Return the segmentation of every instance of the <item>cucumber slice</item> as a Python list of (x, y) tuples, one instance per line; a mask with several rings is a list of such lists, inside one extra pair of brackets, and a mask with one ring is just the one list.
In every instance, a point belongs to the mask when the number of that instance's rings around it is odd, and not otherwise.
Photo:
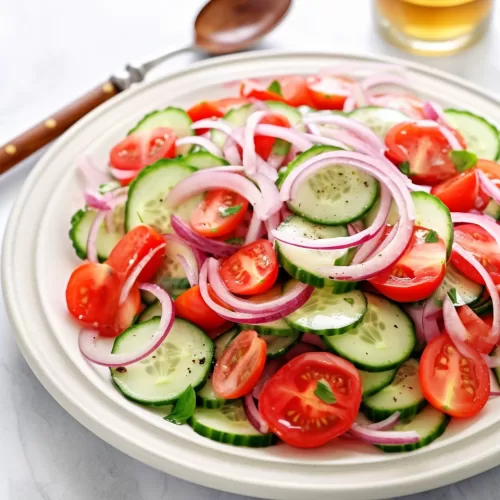
[(475, 303), (472, 306), (473, 311), (479, 316), (487, 314), (492, 312), (493, 311), (491, 298), (490, 299), (489, 295), (485, 295), (479, 300)]
[(197, 391), (196, 398), (196, 402), (197, 406), (201, 408), (214, 409), (220, 408), (225, 405), (226, 400), (217, 396), (214, 390), (211, 377), (209, 377), (206, 383), (201, 389)]
[[(170, 216), (172, 211), (167, 208), (164, 200), (173, 186), (197, 170), (176, 159), (162, 159), (142, 170), (132, 182), (130, 186), (125, 212), (125, 227), (127, 232), (135, 227), (144, 223), (151, 226), (163, 234), (171, 232)], [(188, 218), (192, 210), (201, 200), (201, 196), (196, 196), (184, 203), (175, 211), (181, 218)]]
[(374, 132), (382, 139), (384, 139), (389, 129), (399, 123), (410, 120), (409, 117), (397, 110), (388, 108), (373, 106), (367, 106), (358, 108), (352, 111), (348, 116), (364, 124)]
[[(86, 208), (77, 211), (71, 218), (71, 227), (69, 232), (69, 236), (71, 240), (77, 256), (83, 259), (87, 259), (87, 242), (90, 229), (94, 220), (97, 215), (97, 211)], [(123, 230), (108, 233), (104, 221), (99, 228), (96, 243), (97, 255), (100, 262), (106, 261), (112, 250), (124, 234)], [(115, 228), (124, 228), (124, 205), (118, 205), (113, 211), (113, 220)]]
[[(237, 128), (245, 125), (249, 117), (255, 110), (253, 104), (247, 104), (240, 107), (231, 109), (223, 116), (222, 120), (226, 122), (234, 128)], [(226, 134), (218, 130), (212, 129), (211, 134), (211, 140), (220, 148), (222, 148), (227, 138)]]
[(264, 339), (267, 344), (267, 357), (272, 358), (280, 356), (286, 353), (292, 346), (296, 344), (300, 336), (299, 332), (294, 332), (288, 336), (264, 335), (260, 335), (261, 338)]
[[(190, 322), (176, 318), (168, 335), (158, 349), (145, 359), (123, 368), (112, 368), (111, 373), (113, 381), (120, 391), (129, 399), (138, 403), (155, 406), (163, 406), (175, 401), (190, 384), (195, 390), (204, 384), (211, 367), (214, 349), (213, 343), (204, 332)], [(160, 323), (160, 318), (154, 318), (145, 322), (134, 325), (117, 337), (114, 343), (112, 353), (120, 353), (134, 351), (150, 337), (158, 327)]]
[(215, 156), (210, 153), (206, 151), (196, 151), (198, 152), (191, 153), (187, 155), (183, 158), (183, 162), (190, 166), (198, 169), (202, 169), (213, 168), (213, 167), (229, 165), (229, 164), (225, 159)]
[[(276, 242), (276, 249), (279, 261), (283, 268), (293, 277), (304, 283), (312, 285), (318, 288), (331, 287), (335, 293), (342, 293), (351, 290), (357, 285), (353, 282), (337, 281), (326, 278), (317, 274), (317, 270), (320, 266), (337, 265), (349, 265), (351, 254), (347, 249), (337, 250), (311, 250)], [(314, 224), (298, 216), (290, 216), (279, 225), (278, 230), (291, 235), (319, 239), (345, 236), (348, 234), (345, 226), (322, 226)]]
[(387, 371), (375, 373), (367, 372), (359, 369), (359, 373), (361, 377), (362, 387), (362, 397), (366, 398), (373, 395), (377, 393), (390, 384), (393, 380), (395, 376), (397, 369), (393, 369)]
[(333, 294), (331, 290), (327, 288), (315, 289), (308, 301), (301, 307), (289, 315), (285, 319), (289, 325), (299, 331), (328, 336), (342, 334), (355, 327), (361, 323), (368, 307), (367, 299), (362, 291), (354, 291), (343, 294)]
[(284, 319), (281, 319), (270, 322), (256, 325), (243, 324), (239, 324), (240, 330), (254, 330), (258, 333), (262, 335), (276, 336), (280, 336), (287, 337), (293, 335), (295, 332)]
[(369, 419), (377, 422), (383, 420), (393, 414), (394, 412), (399, 411), (403, 419), (410, 418), (417, 414), (426, 404), (426, 400), (422, 394), (419, 381), (419, 362), (414, 359), (408, 359), (397, 371), (395, 376), (392, 382), (374, 395), (364, 399), (362, 409), (363, 412)]
[(275, 444), (277, 437), (270, 433), (265, 435), (260, 433), (251, 425), (246, 416), (241, 400), (236, 400), (227, 403), (219, 409), (213, 409), (197, 408), (188, 422), (196, 433), (218, 442), (229, 444), (236, 446), (257, 447), (266, 447)]
[(238, 335), (239, 331), (237, 327), (234, 327), (229, 330), (223, 334), (218, 337), (214, 342), (215, 349), (214, 354), (214, 359), (217, 361), (222, 355), (224, 351), (233, 339)]
[[(380, 196), (376, 201), (372, 208), (368, 211), (362, 219), (365, 227), (371, 226), (379, 210), (380, 206)], [(398, 220), (399, 216), (397, 206), (393, 201), (387, 218), (387, 224), (392, 226), (396, 224)]]
[(137, 323), (143, 323), (153, 318), (157, 318), (161, 317), (162, 307), (160, 302), (156, 301), (156, 302), (152, 303), (145, 308), (143, 312), (139, 315), (137, 319)]
[[(173, 130), (177, 138), (195, 135), (191, 127), (192, 121), (188, 114), (182, 109), (174, 107), (167, 107), (166, 109), (153, 111), (144, 116), (128, 133), (128, 135), (138, 132), (144, 132), (154, 130), (155, 128), (162, 127), (169, 128)], [(191, 146), (187, 145), (177, 149), (178, 154), (184, 154), (191, 149)]]
[(441, 412), (428, 404), (423, 410), (412, 419), (400, 422), (391, 430), (396, 431), (416, 431), (421, 438), (417, 443), (402, 445), (378, 445), (378, 447), (385, 452), (401, 452), (412, 451), (424, 447), (437, 439), (444, 433), (450, 420), (449, 416)]
[(342, 335), (322, 337), (326, 347), (353, 363), (359, 369), (372, 372), (381, 372), (397, 367), (409, 358), (416, 344), (415, 330), (413, 322), (398, 305), (380, 296), (364, 292), (368, 302), (368, 309), (361, 324), (355, 328)]
[(480, 301), (483, 295), (484, 289), (483, 285), (477, 283), (471, 280), (461, 273), (450, 263), (448, 263), (445, 276), (441, 284), (434, 294), (435, 298), (439, 300), (444, 299), (445, 295), (449, 290), (454, 288), (456, 291), (456, 301), (454, 300), (454, 306), (460, 306), (465, 304), (470, 305)]
[(287, 118), (293, 128), (304, 132), (305, 128), (302, 122), (302, 116), (300, 112), (296, 108), (282, 102), (274, 101), (265, 101), (266, 106), (274, 113), (282, 115)]
[(486, 207), (483, 211), (484, 214), (488, 215), (498, 221), (500, 220), (500, 205), (494, 200), (492, 198)]
[(500, 151), (500, 147), (499, 132), (497, 127), (482, 117), (467, 111), (452, 109), (446, 109), (444, 112), (447, 120), (450, 124), (461, 133), (464, 138), (467, 145), (467, 150), (473, 152), (480, 158), (495, 160), (499, 157)]

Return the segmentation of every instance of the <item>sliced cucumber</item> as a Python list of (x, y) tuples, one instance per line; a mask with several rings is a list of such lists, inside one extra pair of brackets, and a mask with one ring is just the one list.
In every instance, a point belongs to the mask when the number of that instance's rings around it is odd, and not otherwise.
[(399, 123), (410, 120), (409, 117), (397, 110), (388, 108), (373, 106), (368, 106), (364, 107), (360, 107), (349, 113), (349, 117), (354, 119), (362, 123), (368, 127), (382, 139), (384, 139), (389, 129)]
[[(301, 307), (286, 317), (285, 320), (290, 326), (302, 332), (307, 332), (325, 336), (342, 334), (355, 327), (361, 323), (368, 307), (365, 295), (360, 291), (354, 291), (342, 294), (333, 294), (329, 288), (317, 288), (306, 303)], [(286, 285), (291, 286), (293, 281)]]
[(391, 431), (416, 431), (420, 438), (418, 442), (412, 444), (400, 445), (379, 445), (377, 446), (385, 452), (399, 452), (412, 451), (424, 447), (437, 439), (444, 433), (450, 420), (449, 416), (441, 412), (428, 404), (421, 412), (411, 419), (402, 421), (395, 426)]
[(472, 307), (473, 311), (479, 316), (487, 314), (492, 312), (493, 308), (492, 307), (492, 303), (491, 299), (488, 294), (484, 294), (483, 297), (473, 304)]
[(147, 306), (144, 310), (139, 316), (136, 323), (142, 323), (147, 321), (153, 318), (157, 318), (161, 317), (162, 307), (160, 302), (157, 301)]
[[(168, 335), (159, 348), (146, 358), (138, 362), (123, 368), (112, 368), (111, 373), (114, 383), (125, 397), (141, 404), (157, 406), (163, 406), (175, 401), (190, 384), (195, 390), (204, 384), (211, 367), (214, 349), (213, 343), (204, 332), (190, 322), (176, 318)], [(134, 325), (117, 337), (113, 346), (112, 353), (124, 353), (134, 351), (151, 337), (160, 324), (160, 318), (153, 318), (145, 322)]]
[[(144, 132), (154, 130), (155, 128), (162, 127), (169, 128), (173, 130), (177, 138), (195, 135), (191, 127), (192, 121), (188, 114), (182, 109), (174, 107), (169, 107), (163, 110), (156, 110), (146, 115), (128, 132), (128, 135), (138, 132)], [(178, 148), (178, 153), (183, 154), (190, 150), (190, 146), (189, 145)]]
[[(135, 227), (144, 223), (149, 225), (156, 229), (162, 234), (171, 232), (170, 212), (165, 203), (165, 199), (169, 192), (177, 183), (191, 175), (196, 169), (186, 165), (178, 160), (163, 159), (143, 169), (130, 185), (125, 212), (125, 227), (127, 232)], [(200, 201), (202, 197), (196, 196), (184, 203), (175, 211), (181, 218), (188, 218), (192, 210)]]
[(293, 335), (295, 332), (293, 328), (283, 319), (279, 319), (271, 322), (255, 325), (244, 324), (240, 324), (239, 327), (243, 330), (254, 330), (258, 333), (262, 335), (277, 336), (282, 336), (287, 337)]
[(362, 385), (362, 397), (366, 398), (373, 395), (377, 393), (390, 384), (393, 380), (397, 370), (393, 369), (387, 371), (375, 373), (358, 370), (361, 377)]
[(270, 433), (265, 435), (258, 432), (247, 419), (241, 400), (236, 400), (227, 403), (219, 409), (213, 409), (197, 408), (189, 421), (189, 423), (195, 432), (203, 436), (218, 442), (229, 444), (236, 446), (257, 447), (266, 447), (276, 443), (276, 437)]
[(229, 330), (223, 334), (218, 337), (214, 342), (215, 348), (214, 354), (214, 358), (216, 361), (220, 358), (227, 347), (234, 338), (238, 335), (239, 331), (237, 327), (234, 327)]
[(454, 300), (454, 305), (459, 306), (466, 304), (471, 305), (481, 300), (484, 290), (483, 286), (471, 280), (461, 273), (450, 263), (448, 263), (445, 276), (441, 284), (435, 293), (436, 299), (444, 299), (445, 295), (449, 290), (454, 289), (456, 290), (456, 301)]
[(225, 405), (226, 400), (217, 396), (214, 390), (211, 377), (209, 377), (205, 384), (202, 388), (197, 391), (196, 398), (196, 402), (197, 406), (201, 408), (214, 409), (220, 408)]
[[(69, 236), (71, 240), (77, 256), (83, 259), (87, 259), (87, 242), (90, 229), (94, 220), (97, 215), (97, 211), (86, 208), (77, 211), (71, 218), (71, 227), (69, 232)], [(104, 262), (108, 257), (114, 247), (122, 237), (124, 233), (123, 229), (108, 233), (104, 221), (99, 229), (96, 241), (97, 256), (100, 262)], [(113, 223), (116, 228), (124, 228), (124, 205), (118, 205), (113, 211)]]
[[(342, 293), (353, 289), (357, 283), (331, 280), (317, 274), (317, 269), (322, 266), (337, 265), (349, 265), (351, 253), (346, 249), (338, 250), (311, 250), (293, 246), (289, 244), (276, 242), (276, 249), (280, 263), (289, 274), (300, 281), (314, 286), (318, 288), (327, 287), (332, 287), (335, 293)], [(291, 235), (316, 239), (340, 237), (348, 234), (345, 226), (323, 226), (317, 225), (297, 216), (290, 216), (280, 224), (277, 230)]]
[(393, 414), (394, 412), (399, 411), (403, 419), (410, 418), (415, 415), (426, 405), (426, 401), (421, 391), (419, 380), (419, 362), (414, 359), (408, 359), (397, 371), (395, 376), (392, 382), (380, 391), (364, 400), (362, 410), (369, 419), (377, 422), (383, 420)]
[(191, 153), (187, 155), (183, 158), (183, 162), (192, 167), (199, 169), (206, 169), (215, 167), (229, 165), (229, 164), (225, 159), (215, 156), (211, 154), (206, 151), (196, 151), (198, 152)]
[(398, 305), (380, 296), (364, 292), (368, 302), (368, 309), (360, 325), (342, 335), (322, 337), (326, 347), (353, 363), (359, 369), (372, 372), (381, 372), (397, 367), (410, 357), (416, 343), (414, 323)]
[[(363, 222), (366, 228), (367, 227), (371, 226), (379, 210), (380, 206), (380, 196), (371, 209), (367, 212), (363, 218)], [(387, 224), (392, 226), (396, 224), (398, 220), (399, 216), (397, 205), (393, 202), (392, 202), (387, 220)]]
[(484, 214), (488, 215), (498, 221), (500, 220), (500, 205), (494, 200), (492, 198), (486, 207), (483, 211)]
[(296, 108), (282, 102), (274, 101), (265, 101), (266, 106), (274, 113), (283, 115), (289, 121), (292, 128), (300, 130), (304, 130), (305, 128), (302, 123), (302, 115)]
[(452, 109), (446, 109), (444, 113), (448, 122), (461, 133), (464, 138), (467, 145), (467, 150), (476, 154), (479, 158), (495, 160), (499, 157), (500, 151), (500, 147), (499, 132), (496, 126), (495, 126), (484, 118), (473, 113), (467, 111)]
[(264, 335), (259, 335), (267, 342), (267, 357), (272, 358), (280, 356), (286, 353), (298, 340), (300, 336), (299, 332), (294, 332), (288, 336)]
[[(255, 110), (253, 104), (247, 104), (240, 107), (231, 109), (227, 111), (222, 120), (226, 122), (230, 125), (235, 128), (240, 127), (245, 125), (249, 117)], [(226, 140), (227, 136), (226, 134), (216, 129), (212, 129), (211, 134), (211, 139), (219, 148), (223, 147)]]

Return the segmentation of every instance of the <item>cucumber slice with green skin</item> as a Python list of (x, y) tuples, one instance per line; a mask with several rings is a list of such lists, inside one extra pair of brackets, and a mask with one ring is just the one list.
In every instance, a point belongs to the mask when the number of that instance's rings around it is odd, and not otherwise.
[(387, 371), (375, 373), (367, 372), (359, 369), (359, 373), (361, 378), (362, 386), (362, 397), (366, 398), (375, 394), (382, 390), (392, 382), (395, 376), (397, 369), (393, 369)]
[(137, 323), (142, 323), (147, 321), (153, 318), (157, 318), (161, 317), (162, 307), (160, 302), (156, 301), (157, 302), (152, 303), (145, 308), (143, 312), (139, 315), (137, 319)]
[(358, 108), (350, 112), (348, 116), (364, 124), (382, 139), (385, 139), (385, 137), (390, 128), (399, 123), (410, 120), (409, 117), (397, 110), (393, 109), (374, 106), (367, 106)]
[(467, 145), (467, 150), (473, 152), (480, 158), (494, 160), (498, 159), (500, 152), (500, 145), (499, 132), (497, 127), (482, 117), (467, 111), (452, 109), (447, 109), (443, 112), (449, 124), (459, 131), (464, 138)]
[[(87, 242), (90, 229), (94, 220), (97, 215), (97, 211), (86, 208), (77, 211), (71, 218), (71, 227), (69, 232), (69, 236), (71, 240), (77, 256), (83, 260), (87, 258)], [(124, 234), (123, 229), (109, 233), (106, 229), (105, 222), (103, 222), (99, 229), (96, 241), (97, 256), (100, 262), (106, 261), (112, 250)], [(113, 210), (114, 228), (123, 228), (124, 210), (124, 205), (119, 205)]]
[[(172, 232), (170, 218), (172, 211), (165, 205), (165, 199), (171, 189), (182, 180), (189, 176), (197, 170), (176, 159), (162, 159), (142, 170), (130, 185), (125, 212), (125, 227), (127, 232), (135, 227), (144, 223), (149, 225), (163, 234)], [(184, 219), (188, 219), (192, 211), (201, 201), (201, 196), (196, 196), (182, 204), (174, 212)]]
[[(124, 396), (131, 400), (145, 405), (164, 406), (176, 400), (189, 385), (196, 389), (204, 385), (211, 367), (214, 349), (212, 340), (194, 324), (176, 317), (168, 335), (159, 348), (146, 358), (136, 363), (120, 368), (111, 368), (112, 380)], [(145, 322), (134, 325), (117, 337), (113, 346), (112, 353), (124, 353), (133, 351), (149, 339), (160, 324), (160, 318), (153, 318)]]
[(285, 103), (276, 101), (265, 101), (266, 106), (274, 113), (282, 115), (287, 118), (293, 128), (302, 131), (306, 129), (302, 123), (302, 115), (296, 108), (289, 105)]
[(378, 445), (377, 447), (386, 452), (400, 452), (413, 451), (429, 444), (441, 436), (445, 431), (451, 418), (446, 414), (436, 409), (430, 405), (428, 405), (412, 419), (399, 422), (391, 431), (416, 431), (421, 439), (415, 443), (403, 445)]
[(297, 331), (288, 336), (264, 335), (259, 335), (267, 344), (267, 358), (273, 358), (278, 357), (286, 353), (292, 346), (296, 344), (300, 337), (300, 335)]
[[(355, 282), (334, 281), (317, 274), (317, 270), (320, 266), (339, 265), (348, 265), (352, 254), (347, 249), (337, 250), (311, 250), (276, 241), (275, 247), (281, 266), (293, 277), (304, 283), (309, 284), (318, 288), (331, 287), (334, 293), (343, 293), (352, 289), (356, 286)], [(321, 226), (310, 222), (298, 216), (290, 216), (279, 225), (278, 231), (297, 236), (317, 239), (347, 236), (348, 232), (346, 226)]]
[(258, 432), (247, 419), (241, 400), (236, 400), (227, 403), (219, 409), (213, 409), (197, 408), (188, 422), (196, 433), (213, 440), (222, 443), (231, 444), (235, 446), (256, 447), (267, 447), (275, 443), (277, 439), (274, 435), (270, 433), (265, 435)]
[[(365, 215), (362, 220), (365, 226), (368, 227), (372, 225), (375, 218), (379, 210), (380, 206), (380, 196), (376, 201), (373, 206)], [(392, 226), (396, 224), (398, 220), (399, 216), (397, 205), (393, 202), (392, 202), (387, 220), (387, 224)]]
[(481, 298), (477, 303), (473, 303), (472, 309), (476, 314), (480, 316), (483, 315), (490, 313), (493, 311), (491, 298), (489, 296)]
[(270, 322), (256, 325), (243, 324), (239, 324), (240, 329), (245, 330), (254, 330), (258, 333), (262, 335), (279, 336), (287, 337), (292, 335), (295, 333), (294, 329), (290, 327), (288, 323), (282, 319), (281, 319)]
[(421, 391), (419, 380), (419, 362), (414, 359), (408, 359), (397, 371), (392, 382), (374, 395), (363, 400), (362, 409), (363, 413), (371, 420), (377, 422), (383, 420), (393, 414), (394, 412), (399, 411), (402, 419), (410, 418), (417, 414), (427, 403)]
[[(354, 291), (343, 294), (333, 294), (331, 290), (327, 288), (321, 289), (317, 288), (313, 292), (308, 301), (301, 307), (286, 317), (285, 320), (290, 326), (300, 331), (326, 336), (342, 334), (346, 332), (360, 324), (368, 308), (367, 300), (362, 291)], [(287, 287), (292, 286), (287, 283)]]
[[(128, 133), (128, 135), (138, 132), (145, 132), (154, 130), (155, 128), (162, 127), (169, 128), (173, 130), (177, 138), (195, 135), (191, 127), (192, 121), (188, 114), (182, 109), (174, 107), (167, 107), (166, 109), (153, 111), (144, 116)], [(184, 154), (190, 150), (191, 146), (187, 145), (176, 149), (178, 154)]]
[(215, 156), (210, 153), (206, 151), (196, 151), (198, 152), (191, 153), (187, 155), (183, 158), (183, 162), (188, 165), (195, 168), (200, 169), (207, 169), (220, 166), (225, 166), (230, 165), (225, 159)]
[(220, 358), (227, 347), (236, 336), (238, 335), (239, 331), (237, 327), (234, 327), (229, 330), (223, 334), (218, 337), (214, 342), (215, 349), (214, 354), (214, 358), (216, 361)]
[[(241, 127), (245, 125), (249, 117), (255, 110), (253, 104), (247, 104), (236, 108), (230, 109), (221, 119), (234, 128)], [(211, 139), (218, 147), (222, 149), (224, 145), (227, 138), (226, 134), (216, 129), (212, 129), (211, 134)]]
[(380, 372), (396, 368), (409, 358), (416, 344), (415, 328), (413, 322), (408, 316), (397, 304), (377, 295), (364, 292), (368, 302), (368, 309), (360, 325), (344, 334), (326, 337), (322, 339), (328, 349), (350, 361), (359, 369), (372, 372)]
[(214, 409), (220, 408), (225, 405), (226, 400), (217, 396), (214, 390), (211, 377), (209, 377), (203, 387), (197, 391), (196, 398), (196, 405), (201, 408)]
[(461, 273), (450, 263), (448, 263), (445, 276), (441, 284), (433, 295), (438, 300), (443, 300), (447, 292), (452, 289), (456, 289), (456, 301), (454, 296), (452, 300), (455, 306), (468, 305), (472, 305), (479, 302), (483, 296), (484, 286), (471, 280)]
[(488, 215), (498, 221), (500, 220), (500, 205), (494, 200), (492, 198), (486, 207), (483, 211), (484, 214)]

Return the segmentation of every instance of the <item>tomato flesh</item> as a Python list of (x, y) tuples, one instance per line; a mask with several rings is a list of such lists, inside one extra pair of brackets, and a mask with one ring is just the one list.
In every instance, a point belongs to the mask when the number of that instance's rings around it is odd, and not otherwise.
[[(390, 269), (379, 274), (368, 280), (378, 291), (390, 298), (399, 302), (411, 302), (421, 300), (431, 295), (441, 283), (446, 270), (446, 248), (443, 240), (434, 233), (437, 242), (425, 242), (431, 232), (427, 229), (415, 226), (408, 248), (400, 260)], [(385, 229), (387, 235), (390, 230), (389, 227)]]
[(278, 274), (278, 264), (276, 254), (272, 244), (267, 240), (258, 240), (242, 248), (230, 257), (224, 261), (220, 269), (220, 275), (229, 290), (235, 294), (244, 295), (253, 295), (265, 292), (273, 287), (276, 281)]
[[(290, 445), (302, 448), (312, 448), (320, 446), (349, 430), (358, 414), (362, 392), (359, 372), (351, 363), (331, 353), (319, 352), (299, 355), (282, 367), (265, 385), (259, 400), (259, 410), (273, 432)], [(328, 385), (336, 402), (328, 404), (314, 393), (318, 387), (318, 382)]]
[(354, 81), (350, 78), (338, 76), (326, 76), (324, 77), (312, 76), (307, 78), (307, 84), (313, 105), (316, 109), (323, 110), (342, 110), (345, 102), (351, 93)]
[(431, 193), (437, 197), (448, 207), (451, 212), (467, 212), (476, 207), (479, 194), (479, 183), (476, 171), (473, 169), (460, 174), (431, 188)]
[(142, 308), (141, 297), (139, 289), (137, 285), (134, 285), (124, 303), (118, 307), (118, 309), (112, 324), (110, 325), (103, 325), (98, 329), (101, 336), (111, 337), (115, 337), (131, 326), (135, 318), (140, 312)]
[(465, 305), (458, 308), (458, 314), (462, 323), (468, 332), (468, 336), (466, 342), (472, 347), (484, 354), (489, 354), (492, 350), (495, 344), (488, 339), (491, 332), (492, 322), (492, 316), (485, 318), (480, 318), (469, 306)]
[(217, 362), (214, 369), (212, 380), (214, 391), (220, 397), (227, 399), (233, 399), (243, 396), (252, 390), (258, 381), (265, 366), (267, 346), (266, 342), (253, 330), (244, 330), (231, 342)]
[[(247, 104), (250, 100), (243, 98), (225, 98), (220, 100), (208, 101), (203, 101), (190, 108), (187, 112), (193, 122), (195, 122), (204, 119), (215, 119), (224, 116), (226, 112), (235, 107), (238, 107)], [(197, 135), (201, 135), (207, 132), (210, 129), (197, 129), (196, 131)]]
[(240, 93), (241, 97), (252, 99), (256, 99), (262, 101), (272, 101), (285, 102), (285, 98), (280, 94), (269, 89), (269, 84), (273, 82), (270, 82), (267, 84), (261, 81), (253, 79), (248, 79), (242, 81), (240, 85)]
[[(267, 160), (271, 154), (274, 146), (278, 139), (272, 137), (264, 136), (256, 134), (254, 140), (255, 148), (257, 155), (261, 156), (265, 160)], [(275, 114), (265, 116), (261, 121), (260, 124), (266, 124), (278, 126), (288, 128), (290, 128), (290, 123), (287, 118), (281, 115)]]
[(471, 350), (470, 357), (463, 356), (454, 345), (450, 337), (446, 334), (441, 334), (433, 339), (426, 347), (421, 357), (419, 372), (419, 379), (423, 395), (429, 403), (438, 409), (452, 416), (461, 418), (474, 416), (479, 413), (488, 400), (490, 391), (490, 377), (489, 370), (485, 362), (477, 352)]
[(306, 78), (301, 76), (283, 76), (278, 79), (281, 89), (281, 93), (287, 104), (296, 107), (304, 105), (314, 107), (310, 93), (307, 84)]

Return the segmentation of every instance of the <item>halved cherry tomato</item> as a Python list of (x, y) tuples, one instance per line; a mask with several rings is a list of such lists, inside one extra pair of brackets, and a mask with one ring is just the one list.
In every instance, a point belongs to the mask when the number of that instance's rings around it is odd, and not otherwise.
[(377, 94), (371, 97), (372, 103), (377, 106), (391, 108), (398, 110), (412, 118), (419, 119), (425, 118), (425, 115), (423, 111), (423, 102), (416, 97), (409, 94), (393, 94), (390, 93), (386, 94)]
[(248, 201), (237, 193), (224, 189), (216, 189), (207, 192), (204, 199), (192, 213), (190, 222), (193, 229), (199, 234), (206, 237), (217, 237), (226, 235), (232, 232), (241, 223), (244, 218), (248, 208)]
[(175, 145), (176, 137), (174, 132), (168, 128), (157, 128), (151, 131), (134, 133), (128, 136), (119, 143), (113, 147), (110, 153), (110, 164), (115, 168), (122, 170), (140, 170), (146, 166), (151, 164), (162, 158), (171, 158), (175, 157)]
[(214, 391), (220, 397), (227, 399), (232, 399), (241, 397), (251, 391), (256, 384), (260, 377), (264, 368), (266, 360), (267, 344), (254, 330), (246, 330), (242, 332), (231, 342), (217, 362), (214, 369), (212, 380)]
[(131, 326), (135, 318), (140, 312), (142, 308), (141, 297), (139, 289), (137, 285), (134, 285), (124, 303), (118, 307), (118, 309), (112, 324), (110, 325), (103, 325), (98, 329), (101, 336), (111, 337), (115, 337)]
[(490, 378), (489, 369), (479, 353), (471, 349), (470, 357), (466, 357), (459, 352), (447, 334), (441, 334), (433, 339), (426, 347), (420, 359), (419, 379), (422, 392), (426, 400), (438, 409), (454, 417), (471, 417), (479, 413), (488, 400), (490, 391)]
[[(165, 242), (161, 234), (151, 227), (146, 225), (141, 225), (134, 228), (123, 236), (110, 253), (107, 264), (114, 268), (125, 280), (137, 263), (141, 261), (149, 252)], [(141, 272), (137, 280), (139, 282), (144, 282), (150, 280), (162, 264), (165, 252), (163, 248), (157, 252)]]
[(465, 305), (458, 308), (458, 314), (464, 326), (467, 330), (468, 334), (466, 341), (469, 345), (484, 354), (489, 354), (492, 350), (495, 344), (487, 340), (491, 332), (492, 322), (492, 315), (481, 319), (469, 306)]
[[(409, 161), (409, 174), (412, 180), (419, 183), (433, 185), (437, 184), (455, 176), (457, 172), (450, 155), (452, 149), (448, 141), (437, 126), (427, 124), (423, 122), (403, 122), (392, 127), (386, 135), (385, 142), (388, 149), (387, 156), (397, 165)], [(463, 139), (456, 131), (452, 131), (462, 143)]]
[[(500, 284), (500, 249), (491, 235), (480, 226), (473, 224), (463, 224), (455, 227), (454, 232), (454, 241), (474, 255), (485, 268), (490, 275), (495, 284)], [(478, 283), (484, 284), (484, 281), (477, 271), (462, 257), (453, 250), (451, 256), (451, 261), (456, 268), (470, 279)]]
[(71, 274), (66, 290), (66, 299), (68, 310), (74, 318), (84, 325), (96, 328), (113, 324), (115, 316), (117, 312), (122, 281), (118, 273), (108, 264), (86, 262), (77, 267)]
[[(176, 316), (183, 318), (197, 325), (213, 338), (227, 330), (232, 324), (214, 312), (205, 302), (202, 297), (200, 291), (199, 286), (195, 285), (184, 292), (174, 300)], [(209, 285), (209, 292), (212, 299), (220, 305), (227, 307), (227, 305), (220, 301), (216, 295), (212, 291)]]
[(431, 193), (437, 197), (453, 212), (467, 212), (476, 207), (479, 194), (479, 183), (475, 169), (470, 170), (455, 176), (431, 188)]
[(307, 84), (313, 105), (316, 109), (323, 110), (342, 110), (347, 97), (351, 94), (352, 86), (354, 82), (352, 79), (340, 76), (326, 76), (322, 77), (316, 76), (312, 76), (307, 78)]
[(258, 80), (252, 79), (248, 79), (242, 81), (240, 85), (240, 95), (245, 98), (249, 98), (264, 101), (268, 100), (272, 101), (285, 102), (285, 98), (280, 94), (269, 89), (269, 84), (273, 82), (268, 83)]
[[(441, 283), (446, 270), (446, 248), (444, 242), (435, 232), (431, 232), (427, 229), (415, 226), (408, 248), (403, 256), (393, 268), (379, 274), (368, 280), (375, 288), (388, 297), (399, 302), (411, 302), (421, 300), (431, 295)], [(386, 228), (387, 235), (391, 228)], [(432, 240), (426, 243), (426, 239)]]
[[(273, 147), (278, 139), (271, 137), (259, 135), (256, 134), (254, 138), (255, 149), (257, 154), (261, 156), (264, 160), (268, 159), (272, 151)], [(260, 123), (265, 124), (274, 125), (282, 127), (290, 128), (290, 123), (287, 118), (281, 115), (276, 114), (272, 114), (264, 117)]]
[[(259, 400), (259, 410), (273, 432), (290, 445), (302, 448), (312, 448), (320, 446), (349, 430), (358, 414), (362, 392), (359, 372), (351, 363), (330, 353), (318, 352), (299, 355), (286, 364), (273, 376), (267, 381)], [(316, 395), (319, 383), (328, 385), (335, 401), (329, 404)]]
[[(204, 119), (213, 119), (221, 117), (230, 109), (241, 106), (248, 103), (250, 100), (243, 98), (225, 98), (220, 100), (208, 101), (203, 101), (190, 108), (187, 112), (193, 122), (195, 122)], [(197, 132), (198, 136), (204, 133), (209, 129), (198, 129)]]
[(222, 265), (220, 269), (220, 274), (228, 289), (232, 292), (241, 295), (253, 295), (265, 292), (271, 288), (275, 284), (278, 274), (278, 264), (275, 251), (272, 244), (267, 240), (258, 240), (243, 247), (226, 260)]
[(310, 93), (307, 84), (306, 78), (302, 76), (283, 76), (278, 78), (278, 82), (280, 83), (281, 93), (287, 104), (296, 107), (304, 105), (314, 107)]

